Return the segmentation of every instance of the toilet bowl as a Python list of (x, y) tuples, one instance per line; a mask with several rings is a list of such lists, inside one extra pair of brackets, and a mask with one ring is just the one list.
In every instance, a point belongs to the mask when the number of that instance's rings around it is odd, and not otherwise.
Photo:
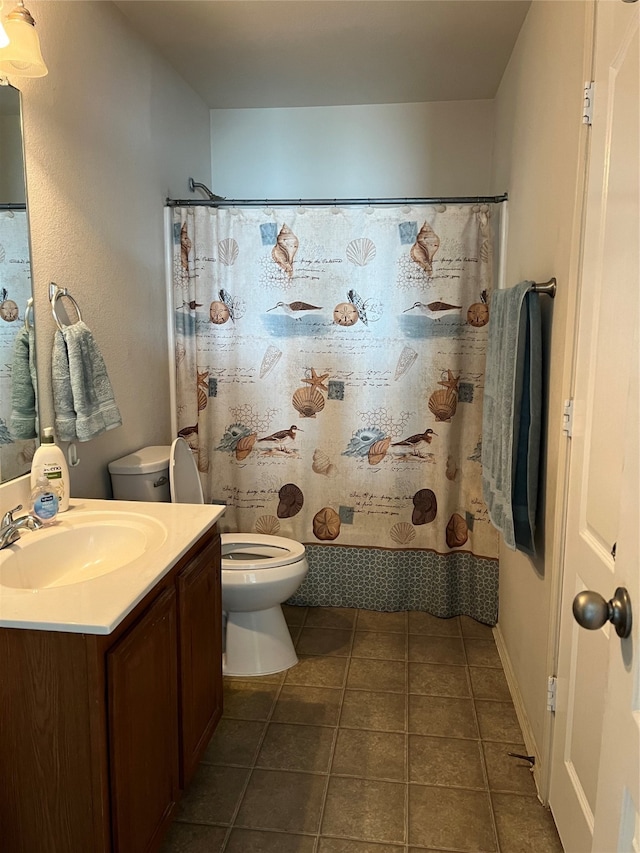
[[(222, 591), (222, 608), (226, 616), (223, 671), (228, 676), (265, 675), (283, 671), (295, 665), (297, 658), (281, 606), (299, 587), (308, 571), (304, 545), (286, 538), (254, 533), (223, 533), (221, 537), (222, 559), (221, 583)], [(121, 500), (169, 500), (179, 503), (203, 503), (202, 486), (192, 453), (185, 439), (177, 438), (170, 447), (148, 447), (108, 464), (115, 498)]]
[(222, 534), (222, 606), (227, 615), (224, 672), (228, 675), (264, 675), (282, 671), (296, 664), (297, 658), (281, 606), (298, 589), (308, 570), (304, 546), (292, 540), (276, 536), (256, 534)]

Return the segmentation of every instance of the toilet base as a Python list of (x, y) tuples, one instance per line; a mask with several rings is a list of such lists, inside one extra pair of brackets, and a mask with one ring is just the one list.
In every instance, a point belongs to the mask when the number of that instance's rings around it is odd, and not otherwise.
[(281, 672), (295, 665), (298, 660), (288, 628), (280, 604), (265, 610), (246, 612), (228, 612), (227, 616), (225, 653), (223, 657), (223, 675), (228, 676), (253, 676), (266, 675)]

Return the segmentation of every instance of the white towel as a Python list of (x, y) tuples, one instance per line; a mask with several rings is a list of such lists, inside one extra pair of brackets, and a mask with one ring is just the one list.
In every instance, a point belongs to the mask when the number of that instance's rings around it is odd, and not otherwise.
[(104, 361), (91, 332), (82, 320), (55, 333), (52, 357), (52, 388), (54, 404), (56, 432), (58, 439), (65, 441), (88, 441), (106, 431), (122, 425), (121, 415), (116, 404)]

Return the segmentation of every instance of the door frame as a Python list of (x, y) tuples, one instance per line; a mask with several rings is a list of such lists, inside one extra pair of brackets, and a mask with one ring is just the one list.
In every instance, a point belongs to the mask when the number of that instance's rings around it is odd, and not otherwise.
[[(562, 375), (563, 400), (570, 400), (574, 396), (579, 327), (577, 321), (582, 294), (582, 278), (587, 195), (591, 148), (590, 125), (583, 124), (577, 160), (572, 232), (567, 281), (558, 283), (560, 287), (566, 287), (572, 296), (568, 302), (565, 335), (570, 344), (566, 347)], [(549, 630), (547, 643), (546, 670), (548, 678), (557, 676), (559, 656), (560, 629), (562, 614), (562, 597), (566, 548), (566, 531), (571, 453), (571, 440), (568, 435), (561, 439), (558, 455), (558, 477), (557, 508), (552, 537), (550, 597)], [(544, 722), (541, 750), (541, 772), (536, 775), (539, 796), (544, 804), (548, 805), (551, 774), (551, 765), (554, 737), (555, 714), (548, 710)], [(589, 0), (585, 24), (583, 64), (585, 82), (594, 79), (595, 49), (597, 20), (596, 8), (598, 0)], [(561, 431), (563, 427), (563, 411), (550, 413), (557, 419), (548, 423), (548, 432)]]

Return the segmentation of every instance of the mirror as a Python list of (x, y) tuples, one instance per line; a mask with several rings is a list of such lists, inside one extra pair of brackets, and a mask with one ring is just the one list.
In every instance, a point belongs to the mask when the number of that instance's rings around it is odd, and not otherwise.
[(28, 307), (31, 296), (31, 270), (23, 150), (20, 92), (10, 86), (0, 86), (0, 483), (29, 472), (36, 443), (37, 427), (35, 397), (35, 362), (33, 324), (33, 309)]

